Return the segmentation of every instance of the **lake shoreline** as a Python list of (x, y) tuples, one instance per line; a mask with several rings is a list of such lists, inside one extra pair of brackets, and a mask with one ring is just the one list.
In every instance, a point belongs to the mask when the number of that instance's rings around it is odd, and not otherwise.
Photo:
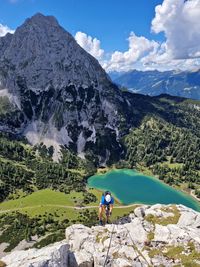
[(194, 190), (190, 190), (190, 191), (189, 195), (196, 199), (200, 204), (200, 198), (199, 198), (194, 194)]
[[(145, 169), (140, 165), (139, 165), (140, 167), (135, 166), (137, 167), (135, 169), (131, 169), (129, 170), (136, 171), (140, 174), (146, 175), (156, 180), (158, 180), (164, 184), (170, 186), (170, 187), (179, 191), (186, 194), (191, 197), (195, 200), (199, 202), (200, 205), (200, 198), (199, 198), (194, 194), (194, 190), (190, 190), (188, 191), (183, 189), (179, 186), (172, 186), (166, 183), (162, 180), (161, 180), (155, 175), (153, 175), (152, 171), (148, 168), (145, 167)], [(96, 173), (95, 175), (103, 174), (102, 175), (106, 173), (115, 170), (126, 169), (128, 168), (118, 168), (114, 165), (110, 167), (98, 168)], [(124, 204), (121, 201), (119, 202), (122, 204)]]
[(200, 203), (200, 198), (199, 198), (194, 194), (194, 190), (185, 190), (182, 188), (180, 187), (182, 186), (173, 186), (166, 183), (162, 180), (161, 180), (155, 175), (153, 175), (152, 171), (150, 169), (146, 168), (145, 168), (146, 170), (138, 168), (138, 170), (136, 167), (136, 171), (137, 171), (144, 174), (145, 175), (152, 177), (154, 179), (158, 180), (166, 185), (167, 185), (177, 190), (178, 190), (183, 193), (188, 194), (186, 195), (190, 196)]
[[(164, 186), (172, 189), (169, 191), (173, 190), (179, 195), (178, 199), (182, 197), (182, 202), (180, 201), (183, 205), (192, 205), (189, 207), (192, 207), (197, 210), (200, 211), (199, 199), (198, 199), (191, 194), (191, 192), (186, 192), (182, 189), (172, 186), (171, 186), (163, 181), (158, 179), (158, 177), (153, 176), (150, 170), (144, 171), (139, 170), (139, 168), (134, 169), (122, 168), (121, 169), (116, 167), (117, 166), (111, 166), (113, 167), (99, 168), (94, 176), (99, 176), (100, 179), (105, 177), (106, 177), (106, 175), (113, 172), (111, 175), (115, 174), (115, 170), (117, 176), (124, 175), (132, 175), (129, 171), (137, 174), (137, 176), (142, 176), (142, 179), (144, 179), (144, 176), (147, 177), (153, 181), (157, 183), (158, 182)], [(155, 200), (153, 200), (146, 198), (145, 193), (141, 193), (142, 198), (140, 197), (138, 198), (136, 192), (132, 191), (128, 193), (128, 189), (125, 189), (129, 195), (127, 200), (127, 196), (123, 197), (118, 196), (121, 194), (120, 189), (118, 189), (118, 193), (112, 192), (116, 190), (114, 188), (112, 191), (112, 183), (114, 184), (113, 180), (108, 188), (106, 184), (105, 187), (101, 180), (101, 187), (99, 184), (98, 189), (98, 190), (102, 192), (106, 190), (110, 190), (112, 193), (114, 197), (118, 202), (119, 203), (125, 207), (128, 205), (133, 204), (140, 204), (151, 205), (155, 204)], [(162, 202), (164, 201), (162, 195), (157, 201), (156, 203), (159, 203), (168, 205), (168, 198), (167, 201), (165, 196), (165, 199), (166, 203)], [(132, 201), (134, 202), (130, 202), (132, 197), (131, 195), (135, 195), (135, 200)], [(89, 185), (89, 187), (93, 187), (93, 188), (97, 189), (97, 187), (93, 185)], [(171, 204), (172, 203), (177, 204), (176, 200), (172, 200)], [(120, 186), (121, 180), (118, 179), (119, 188)], [(120, 171), (125, 172), (120, 175)], [(123, 192), (123, 196), (127, 194)], [(184, 202), (188, 202), (188, 204), (184, 204)], [(170, 196), (171, 192), (170, 194), (168, 190), (169, 196)], [(160, 188), (158, 190), (159, 193), (160, 189)], [(149, 193), (148, 191), (147, 194)], [(170, 197), (169, 200), (170, 202)]]

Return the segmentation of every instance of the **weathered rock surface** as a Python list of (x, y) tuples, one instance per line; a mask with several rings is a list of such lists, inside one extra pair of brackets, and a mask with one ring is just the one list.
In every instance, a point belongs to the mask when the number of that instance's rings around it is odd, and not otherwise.
[(68, 265), (68, 258), (69, 252), (68, 248), (69, 246), (65, 243), (67, 242), (59, 242), (47, 247), (43, 248), (39, 250), (37, 249), (31, 249), (24, 251), (18, 251), (14, 252), (7, 256), (2, 259), (2, 261), (6, 263), (6, 266), (15, 267), (46, 267), (44, 266), (53, 267), (59, 267), (63, 266), (67, 267)]
[(32, 145), (43, 143), (48, 147), (53, 146), (54, 150), (53, 160), (59, 160), (61, 156), (60, 146), (65, 146), (73, 150), (83, 158), (86, 151), (92, 150), (102, 164), (111, 158), (115, 155), (120, 155), (121, 151), (121, 146), (118, 142), (120, 125), (122, 120), (127, 121), (125, 112), (127, 104), (120, 90), (111, 81), (96, 59), (86, 52), (78, 45), (73, 36), (62, 28), (54, 17), (37, 14), (26, 20), (21, 26), (17, 28), (14, 34), (8, 34), (0, 39), (0, 97), (7, 97), (13, 106), (14, 123), (11, 115), (0, 119), (0, 129), (3, 131), (9, 131), (24, 135)]
[(156, 205), (152, 206), (143, 206), (136, 208), (134, 212), (127, 217), (120, 220), (114, 224), (89, 228), (80, 224), (72, 225), (66, 229), (66, 239), (60, 242), (41, 249), (30, 249), (26, 251), (16, 251), (2, 258), (2, 261), (6, 263), (8, 267), (74, 267), (98, 267), (102, 266), (119, 267), (138, 266), (136, 267), (155, 266), (174, 266), (178, 265), (183, 266), (187, 264), (198, 266), (200, 255), (200, 213), (194, 211), (181, 205), (173, 206)]

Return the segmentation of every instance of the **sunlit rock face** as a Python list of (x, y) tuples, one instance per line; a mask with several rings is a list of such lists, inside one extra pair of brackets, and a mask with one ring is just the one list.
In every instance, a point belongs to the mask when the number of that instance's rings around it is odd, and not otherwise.
[[(120, 124), (127, 120), (124, 110), (126, 103), (120, 91), (110, 80), (105, 72), (101, 67), (96, 59), (91, 56), (78, 45), (72, 35), (62, 28), (54, 17), (38, 14), (26, 20), (23, 25), (18, 28), (14, 34), (8, 34), (0, 39), (0, 97), (8, 98), (12, 106), (13, 116), (4, 118), (0, 120), (0, 124), (1, 130), (12, 131), (25, 135), (31, 144), (44, 143), (47, 147), (54, 146), (54, 160), (59, 160), (62, 155), (60, 149), (61, 145), (68, 147), (78, 153), (81, 158), (91, 154), (96, 157), (96, 161), (103, 165), (110, 160), (121, 157), (122, 149), (118, 141)], [(12, 118), (19, 122), (14, 124)]]

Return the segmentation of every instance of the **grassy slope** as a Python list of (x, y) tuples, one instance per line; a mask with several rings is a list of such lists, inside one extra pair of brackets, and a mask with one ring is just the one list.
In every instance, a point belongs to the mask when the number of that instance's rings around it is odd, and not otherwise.
[(0, 210), (1, 212), (5, 211), (10, 210), (10, 212), (17, 210), (28, 215), (28, 216), (33, 217), (40, 215), (42, 216), (46, 214), (53, 214), (55, 219), (57, 217), (58, 221), (67, 218), (71, 220), (76, 219), (78, 215), (78, 211), (71, 209), (63, 207), (56, 207), (56, 205), (71, 206), (76, 206), (73, 198), (79, 198), (81, 195), (81, 193), (73, 192), (69, 194), (66, 194), (48, 189), (44, 190), (40, 190), (32, 194), (25, 197), (13, 200), (5, 201), (0, 204)]
[(50, 190), (52, 189), (43, 189), (45, 190), (40, 190), (34, 193), (23, 198), (12, 200), (6, 201), (1, 203), (0, 206), (1, 209), (8, 209), (19, 208), (35, 206), (40, 205), (45, 205), (49, 204), (54, 205), (66, 205), (73, 206), (75, 205), (73, 197), (77, 197), (78, 198), (82, 196), (82, 194), (81, 193), (73, 192), (69, 194), (65, 194), (61, 192)]
[[(66, 194), (56, 191), (49, 189), (43, 189), (45, 190), (40, 190), (30, 195), (17, 199), (13, 200), (5, 201), (0, 204), (0, 213), (16, 211), (17, 210), (22, 213), (26, 213), (28, 216), (33, 217), (40, 215), (48, 214), (52, 214), (60, 220), (67, 218), (71, 220), (76, 219), (78, 215), (81, 210), (76, 210), (76, 206), (78, 202), (84, 198), (81, 192), (71, 192), (70, 194)], [(128, 207), (124, 206), (124, 208), (118, 208), (113, 210), (113, 214), (112, 219), (116, 219), (118, 216), (122, 216), (132, 211), (135, 207)], [(100, 199), (102, 192), (98, 190), (92, 189), (87, 190), (91, 192), (97, 196), (97, 201), (91, 203), (85, 206), (98, 206), (95, 208), (90, 208), (90, 210), (97, 210), (98, 212), (98, 207)], [(121, 204), (117, 203), (115, 206), (119, 206)], [(66, 207), (71, 206), (72, 208)]]

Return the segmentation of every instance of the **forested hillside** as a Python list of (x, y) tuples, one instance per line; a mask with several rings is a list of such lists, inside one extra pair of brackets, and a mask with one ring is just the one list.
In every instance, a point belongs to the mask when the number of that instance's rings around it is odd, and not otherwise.
[(10, 197), (20, 189), (26, 193), (30, 193), (38, 189), (48, 188), (57, 189), (62, 192), (68, 193), (72, 190), (81, 191), (85, 191), (85, 185), (86, 177), (94, 173), (95, 169), (93, 165), (86, 160), (82, 160), (66, 149), (63, 152), (63, 157), (60, 163), (53, 162), (51, 157), (52, 153), (51, 148), (47, 149), (42, 145), (33, 147), (29, 145), (23, 140), (18, 140), (10, 135), (0, 134), (0, 191), (1, 201), (10, 195)]
[[(144, 166), (150, 169), (154, 175), (158, 175), (159, 179), (164, 180), (166, 183), (179, 185), (186, 183), (188, 188), (195, 189), (196, 195), (200, 197), (200, 131), (195, 131), (192, 129), (188, 129), (175, 126), (157, 117), (146, 117), (140, 127), (131, 130), (129, 134), (124, 138), (124, 142), (127, 149), (126, 159), (133, 169), (138, 165)], [(190, 117), (193, 117), (192, 113)]]
[[(166, 182), (172, 184), (183, 184), (188, 188), (195, 189), (195, 194), (199, 196), (200, 149), (200, 105), (198, 101), (190, 100), (163, 95), (154, 98), (125, 92), (124, 94), (128, 102), (129, 106), (132, 105), (133, 109), (130, 115), (133, 126), (129, 131), (121, 123), (121, 130), (125, 134), (118, 140), (122, 151), (121, 160), (125, 160), (134, 169), (138, 164), (146, 167), (151, 170), (153, 174), (157, 175)], [(95, 155), (95, 150), (84, 160), (63, 146), (62, 152), (63, 156), (59, 163), (53, 162), (52, 157), (53, 151), (53, 147), (46, 148), (46, 146), (42, 144), (34, 146), (29, 145), (26, 140), (11, 134), (0, 133), (0, 179), (1, 201), (8, 197), (11, 198), (13, 193), (20, 189), (27, 193), (30, 193), (38, 189), (51, 188), (68, 193), (72, 190), (81, 191), (85, 189), (86, 178), (94, 173), (98, 166)], [(117, 161), (113, 162), (109, 164), (117, 164)], [(97, 140), (96, 146), (100, 147)], [(105, 139), (104, 142), (109, 141)]]

